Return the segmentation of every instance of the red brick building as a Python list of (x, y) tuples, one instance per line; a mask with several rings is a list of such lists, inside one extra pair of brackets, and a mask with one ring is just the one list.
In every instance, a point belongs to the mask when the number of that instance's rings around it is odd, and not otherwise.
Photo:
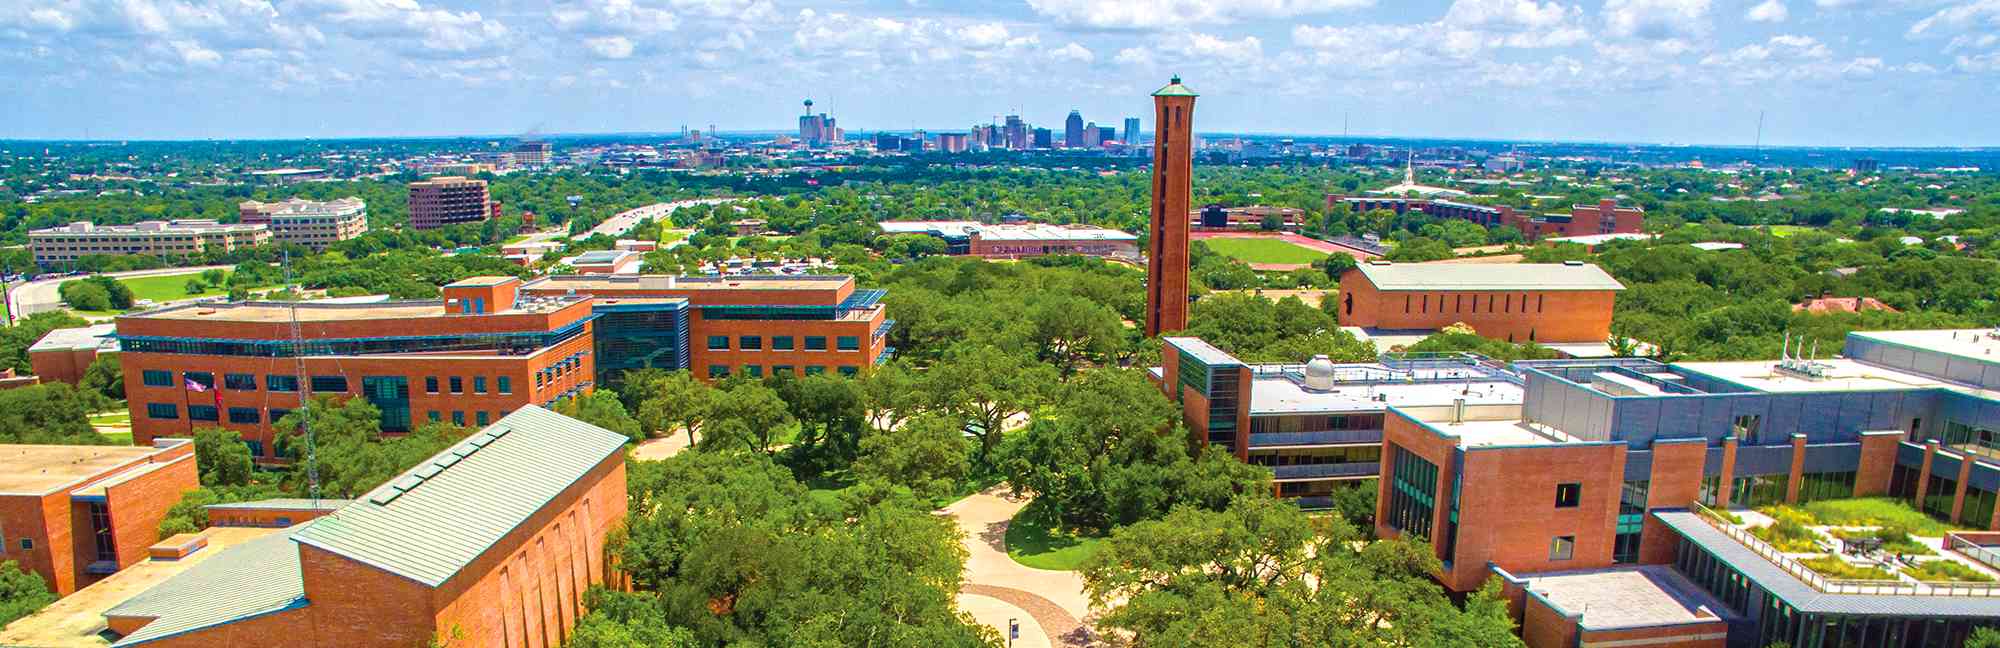
[(204, 507), (211, 527), (251, 527), (286, 528), (327, 515), (351, 503), (349, 499), (330, 499), (281, 498), (262, 500), (208, 505)]
[(0, 560), (12, 560), (43, 577), (52, 591), (65, 596), (124, 567), (146, 559), (148, 547), (158, 541), (157, 526), (184, 492), (199, 488), (192, 441), (164, 440), (140, 446), (0, 445), (0, 536)]
[(890, 351), (885, 342), (892, 325), (881, 302), (884, 290), (858, 289), (852, 275), (683, 277), (642, 274), (638, 276), (552, 276), (533, 280), (521, 288), (522, 294), (549, 297), (594, 297), (600, 318), (595, 329), (599, 368), (608, 374), (615, 369), (650, 367), (691, 369), (698, 377), (714, 379), (738, 374), (754, 377), (782, 373), (801, 375), (831, 372), (852, 375), (883, 360)]
[(556, 647), (568, 640), (581, 614), (581, 597), (589, 587), (613, 580), (604, 548), (606, 537), (621, 524), (627, 509), (622, 435), (535, 407), (523, 407), (332, 514), (283, 532), (238, 545), (104, 612), (110, 631), (121, 637), (112, 646), (196, 647), (282, 645), (333, 648), (407, 648), (411, 646)]
[[(255, 302), (187, 305), (118, 317), (117, 327), (135, 442), (143, 444), (161, 436), (187, 436), (202, 427), (221, 427), (241, 433), (259, 459), (277, 459), (273, 424), (314, 395), (362, 396), (382, 410), (381, 428), (390, 434), (406, 432), (428, 420), (480, 426), (526, 404), (549, 404), (566, 396), (589, 391), (594, 383), (590, 299), (573, 296), (519, 297), (520, 280), (510, 277), (477, 277), (445, 286), (443, 299), (350, 304)], [(295, 316), (301, 344), (291, 342)]]
[(459, 176), (439, 176), (409, 184), (408, 214), (410, 228), (419, 230), (430, 229), (452, 224), (479, 222), (500, 215), (500, 204), (490, 199), (486, 181)]
[(52, 330), (27, 350), (32, 372), (42, 382), (62, 382), (74, 385), (79, 383), (86, 369), (101, 354), (116, 354), (120, 348), (115, 336), (115, 325), (99, 324), (86, 327)]
[(1482, 205), (1439, 199), (1374, 196), (1347, 196), (1329, 193), (1325, 198), (1328, 210), (1343, 204), (1356, 214), (1377, 210), (1389, 210), (1399, 214), (1415, 211), (1438, 217), (1466, 220), (1485, 226), (1508, 226), (1517, 229), (1530, 241), (1544, 238), (1643, 232), (1644, 210), (1635, 206), (1622, 206), (1612, 199), (1605, 199), (1594, 205), (1573, 205), (1568, 214), (1525, 214), (1505, 205)]
[(1192, 114), (1197, 94), (1182, 84), (1177, 76), (1171, 79), (1170, 84), (1153, 93), (1156, 112), (1147, 267), (1148, 309), (1144, 332), (1148, 337), (1187, 328), (1190, 225), (1186, 215), (1190, 211), (1192, 163)]
[(1624, 287), (1598, 267), (1582, 263), (1494, 265), (1464, 264), (1396, 264), (1384, 261), (1368, 261), (1341, 276), (1337, 318), (1341, 325), (1384, 330), (1438, 330), (1456, 323), (1470, 324), (1481, 336), (1513, 342), (1576, 343), (1601, 343), (1608, 339), (1616, 293)]

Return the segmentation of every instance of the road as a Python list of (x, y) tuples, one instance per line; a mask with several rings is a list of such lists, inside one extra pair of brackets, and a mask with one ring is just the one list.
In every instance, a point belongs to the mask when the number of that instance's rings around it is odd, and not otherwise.
[(582, 240), (596, 234), (602, 234), (615, 238), (636, 227), (641, 220), (649, 218), (664, 223), (672, 212), (680, 208), (700, 204), (721, 204), (735, 200), (727, 198), (715, 198), (711, 199), (696, 199), (652, 204), (624, 211), (610, 218), (585, 233), (571, 236), (571, 240)]
[[(61, 283), (82, 277), (60, 277), (30, 282), (10, 287), (8, 295), (8, 302), (17, 317), (58, 309), (62, 306), (58, 288)], [(212, 269), (229, 269), (235, 267), (230, 265), (205, 266), (155, 269), (105, 273), (112, 278), (129, 278), (197, 273)]]

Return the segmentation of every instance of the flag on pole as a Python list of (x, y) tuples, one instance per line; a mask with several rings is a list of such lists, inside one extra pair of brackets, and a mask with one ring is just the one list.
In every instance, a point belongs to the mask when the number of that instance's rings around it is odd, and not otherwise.
[(185, 378), (185, 386), (188, 390), (200, 393), (206, 393), (209, 389), (207, 386), (190, 378)]

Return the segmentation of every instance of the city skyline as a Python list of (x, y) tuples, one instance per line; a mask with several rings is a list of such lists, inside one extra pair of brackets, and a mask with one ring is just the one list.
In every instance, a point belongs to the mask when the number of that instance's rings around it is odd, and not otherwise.
[(1775, 146), (2000, 146), (2000, 126), (1968, 110), (2000, 85), (2000, 5), (1978, 0), (1911, 0), (1878, 6), (1847, 0), (1465, 0), (1401, 4), (1364, 0), (1305, 0), (1280, 2), (1027, 0), (974, 6), (866, 0), (827, 6), (779, 0), (592, 0), (546, 7), (480, 0), (381, 2), (350, 0), (233, 3), (167, 1), (0, 8), (0, 77), (21, 91), (1, 111), (0, 137), (28, 139), (252, 139), (661, 132), (714, 122), (725, 132), (791, 130), (802, 95), (855, 131), (961, 128), (1010, 113), (1052, 125), (1072, 107), (1108, 126), (1147, 108), (1136, 100), (1158, 79), (1178, 73), (1216, 98), (1205, 111), (1211, 132), (1747, 145), (1757, 142)]

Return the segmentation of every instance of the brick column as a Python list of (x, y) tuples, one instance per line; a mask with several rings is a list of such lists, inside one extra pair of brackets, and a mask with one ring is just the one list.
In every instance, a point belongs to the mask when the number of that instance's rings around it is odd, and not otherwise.
[[(1654, 443), (1647, 505), (1648, 509), (1685, 508), (1698, 499), (1708, 446), (1705, 439), (1658, 440)], [(1642, 532), (1639, 563), (1647, 564), (1670, 563), (1674, 561), (1678, 535), (1663, 523), (1647, 515)], [(1638, 477), (1627, 474), (1628, 479)]]
[(1959, 469), (1956, 479), (1956, 489), (1951, 510), (1950, 521), (1956, 522), (1960, 516), (1963, 503), (1969, 487), (1969, 475), (1974, 462), (1971, 455), (1967, 455), (1960, 458)]
[(1738, 440), (1732, 437), (1724, 440), (1722, 465), (1718, 474), (1719, 478), (1715, 508), (1720, 509), (1726, 509), (1730, 504), (1731, 493), (1733, 485), (1733, 471), (1738, 445)]
[(1928, 484), (1933, 459), (1939, 448), (1939, 444), (1936, 439), (1925, 441), (1925, 452), (1915, 488), (1913, 498), (1911, 503), (1921, 509), (1921, 503), (1927, 494)]
[(1898, 449), (1904, 433), (1900, 431), (1886, 430), (1887, 431), (1864, 432), (1860, 435), (1861, 451), (1860, 463), (1856, 468), (1856, 486), (1854, 496), (1861, 497), (1886, 494), (1889, 490), (1894, 469), (1898, 461)]
[(1794, 504), (1798, 502), (1802, 481), (1807, 437), (1803, 434), (1793, 434), (1791, 438), (1792, 456), (1785, 500), (1789, 504)]

